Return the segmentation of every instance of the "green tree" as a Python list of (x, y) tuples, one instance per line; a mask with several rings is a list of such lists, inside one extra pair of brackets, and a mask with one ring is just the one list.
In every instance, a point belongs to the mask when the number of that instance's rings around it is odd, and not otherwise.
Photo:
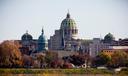
[(98, 66), (105, 66), (110, 62), (111, 58), (111, 57), (103, 53), (99, 53), (101, 54), (97, 55), (95, 59), (93, 60), (92, 65), (97, 67)]

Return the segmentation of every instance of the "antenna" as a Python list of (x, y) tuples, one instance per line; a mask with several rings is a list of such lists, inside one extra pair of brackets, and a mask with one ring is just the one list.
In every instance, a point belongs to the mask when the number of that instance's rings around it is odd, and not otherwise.
[(42, 34), (44, 34), (44, 27), (42, 25)]

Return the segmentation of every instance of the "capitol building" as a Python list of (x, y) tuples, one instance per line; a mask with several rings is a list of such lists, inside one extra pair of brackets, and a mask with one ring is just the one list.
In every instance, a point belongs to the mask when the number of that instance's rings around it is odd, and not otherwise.
[(43, 27), (41, 33), (38, 38), (39, 39), (33, 39), (32, 35), (27, 32), (29, 31), (26, 31), (26, 33), (22, 35), (21, 40), (19, 40), (19, 41), (22, 46), (21, 48), (20, 46), (20, 49), (23, 54), (27, 54), (29, 55), (33, 53), (38, 53), (48, 51), (55, 51), (59, 53), (60, 53), (61, 57), (63, 55), (69, 54), (70, 55), (76, 53), (76, 52), (79, 53), (83, 54), (84, 53), (88, 54), (93, 57), (94, 57), (100, 53), (98, 52), (100, 52), (105, 49), (109, 49), (110, 46), (115, 46), (119, 44), (118, 41), (115, 40), (114, 36), (110, 33), (107, 34), (104, 38), (104, 39), (99, 38), (87, 39), (82, 39), (78, 38), (78, 30), (77, 25), (74, 19), (72, 19), (70, 13), (68, 12), (65, 19), (63, 19), (60, 25), (60, 29), (56, 30), (55, 31), (54, 35), (49, 37), (51, 38), (50, 39), (46, 39), (44, 29), (43, 31)]
[(80, 47), (80, 45), (81, 43), (79, 39), (77, 39), (78, 31), (76, 23), (71, 17), (69, 13), (67, 13), (67, 15), (65, 19), (61, 22), (61, 25), (59, 30), (55, 30), (55, 34), (49, 38), (51, 39), (48, 40), (48, 46), (50, 50), (61, 50), (74, 51), (78, 51)]
[(65, 19), (63, 20), (62, 21), (60, 27), (60, 29), (56, 30), (55, 29), (55, 34), (52, 36), (50, 36), (50, 39), (46, 39), (45, 34), (43, 29), (42, 27), (41, 35), (37, 38), (39, 39), (33, 39), (32, 35), (27, 32), (29, 31), (26, 31), (26, 33), (22, 35), (21, 40), (19, 42), (21, 43), (22, 47), (20, 49), (22, 53), (30, 55), (31, 53), (35, 53), (44, 52), (48, 50), (51, 51), (57, 51), (55, 52), (63, 51), (64, 54), (64, 50), (65, 51), (69, 53), (73, 53), (72, 54), (75, 52), (88, 52), (87, 46), (86, 48), (84, 44), (83, 46), (85, 40), (79, 39), (78, 38), (78, 29), (76, 23), (71, 17), (70, 13), (68, 12)]

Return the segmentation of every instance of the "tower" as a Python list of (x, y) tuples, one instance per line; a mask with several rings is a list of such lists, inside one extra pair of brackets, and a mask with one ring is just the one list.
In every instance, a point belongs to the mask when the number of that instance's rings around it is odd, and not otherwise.
[(46, 44), (48, 44), (45, 36), (44, 35), (44, 31), (42, 27), (42, 34), (39, 36), (38, 41), (38, 52), (46, 51), (48, 49), (48, 45)]

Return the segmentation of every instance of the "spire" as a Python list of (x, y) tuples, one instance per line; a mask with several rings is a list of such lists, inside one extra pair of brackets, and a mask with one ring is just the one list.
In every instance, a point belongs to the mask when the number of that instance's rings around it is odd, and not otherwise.
[(70, 18), (70, 14), (68, 9), (67, 17), (65, 18)]
[(44, 31), (42, 26), (42, 34), (44, 34)]

